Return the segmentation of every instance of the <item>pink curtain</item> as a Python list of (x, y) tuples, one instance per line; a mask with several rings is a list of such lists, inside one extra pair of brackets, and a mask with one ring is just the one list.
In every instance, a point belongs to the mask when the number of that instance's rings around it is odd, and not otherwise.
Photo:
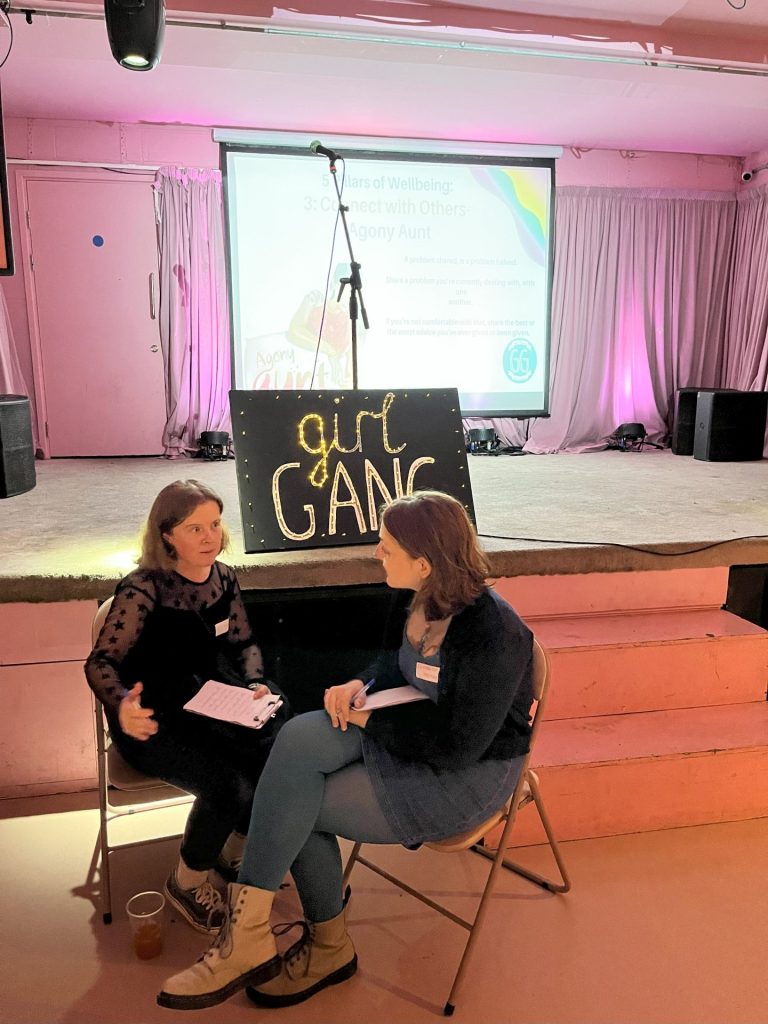
[[(768, 390), (768, 187), (763, 186), (738, 196), (737, 207), (736, 243), (733, 262), (731, 292), (728, 315), (726, 356), (721, 385), (742, 390)], [(765, 455), (768, 456), (768, 429), (766, 435)]]
[(222, 184), (220, 171), (162, 167), (157, 173), (154, 183), (160, 254), (160, 330), (166, 373), (166, 401), (168, 418), (163, 437), (166, 455), (172, 457), (196, 451), (201, 431), (230, 429), (228, 394), (231, 385), (229, 328), (223, 222)]
[[(28, 388), (22, 373), (15, 344), (4, 293), (0, 288), (0, 394), (12, 394), (28, 396)], [(34, 447), (38, 447), (36, 416), (32, 415), (32, 430)]]
[(651, 440), (660, 440), (668, 431), (670, 400), (678, 386), (718, 386), (722, 372), (727, 300), (736, 208), (733, 194), (567, 187), (557, 189), (555, 261), (552, 304), (550, 417), (523, 421), (504, 419), (467, 421), (467, 425), (492, 425), (503, 440), (532, 453), (595, 451), (606, 447), (606, 438), (623, 422), (643, 422)]
[(764, 390), (768, 388), (768, 186), (738, 196), (737, 222), (731, 294), (727, 328), (727, 348), (722, 385), (743, 390)]

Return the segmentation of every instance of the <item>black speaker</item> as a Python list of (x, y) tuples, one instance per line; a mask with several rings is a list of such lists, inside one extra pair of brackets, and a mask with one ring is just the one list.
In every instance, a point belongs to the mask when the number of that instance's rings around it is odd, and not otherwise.
[(696, 409), (697, 401), (699, 393), (719, 392), (726, 391), (734, 393), (739, 393), (731, 389), (722, 389), (691, 387), (686, 387), (676, 390), (671, 446), (671, 450), (674, 454), (688, 456), (692, 455), (694, 451), (694, 441), (696, 426)]
[(36, 481), (31, 423), (30, 407), (28, 398), (20, 395), (0, 395), (0, 498), (5, 498), (21, 494), (34, 488)]
[(711, 391), (699, 393), (696, 409), (696, 426), (694, 444), (694, 458), (703, 461), (746, 461), (762, 459), (765, 441), (766, 419), (768, 412), (768, 392)]
[(768, 628), (768, 564), (730, 566), (726, 602), (723, 609), (764, 628)]

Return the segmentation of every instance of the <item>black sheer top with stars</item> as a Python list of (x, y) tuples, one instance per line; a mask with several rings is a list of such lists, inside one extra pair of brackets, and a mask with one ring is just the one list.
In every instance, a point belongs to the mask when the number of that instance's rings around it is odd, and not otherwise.
[(120, 702), (136, 681), (143, 682), (142, 706), (155, 709), (157, 719), (170, 719), (181, 714), (183, 704), (192, 697), (208, 678), (244, 686), (262, 680), (264, 672), (261, 651), (254, 641), (234, 570), (216, 561), (206, 582), (195, 583), (173, 571), (140, 569), (131, 573), (118, 585), (109, 614), (85, 666), (87, 681), (105, 707), (112, 725)]

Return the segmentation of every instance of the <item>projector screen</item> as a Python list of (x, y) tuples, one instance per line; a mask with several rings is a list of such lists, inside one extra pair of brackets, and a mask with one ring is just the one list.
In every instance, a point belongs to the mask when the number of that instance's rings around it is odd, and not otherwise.
[[(463, 415), (547, 415), (548, 406), (554, 159), (354, 151), (348, 141), (337, 170), (355, 261), (361, 264), (362, 289), (370, 325), (367, 331), (358, 319), (357, 367), (359, 388), (458, 388)], [(224, 147), (230, 256), (234, 375), (236, 389), (334, 390), (353, 386), (348, 287), (338, 302), (339, 280), (349, 274), (349, 254), (340, 222), (331, 252), (338, 205), (328, 158), (290, 147)], [(331, 275), (324, 315), (323, 304), (329, 270)], [(322, 333), (313, 376), (321, 319)]]

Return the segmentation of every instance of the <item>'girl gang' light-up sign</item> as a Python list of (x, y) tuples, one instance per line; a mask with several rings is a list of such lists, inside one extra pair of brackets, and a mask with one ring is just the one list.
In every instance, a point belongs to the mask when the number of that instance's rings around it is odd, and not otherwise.
[(367, 390), (347, 391), (230, 391), (231, 411), (245, 551), (251, 553), (298, 548), (375, 543), (378, 538), (380, 506), (421, 489), (443, 490), (460, 500), (473, 519), (474, 514), (457, 390), (449, 389), (404, 391)]

